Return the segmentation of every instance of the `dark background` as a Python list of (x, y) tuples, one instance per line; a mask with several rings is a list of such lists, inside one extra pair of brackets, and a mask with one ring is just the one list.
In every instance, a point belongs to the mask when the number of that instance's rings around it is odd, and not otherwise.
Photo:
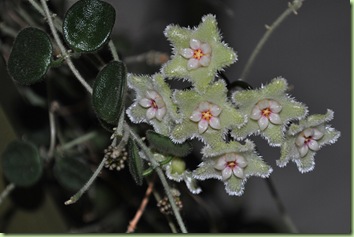
[[(251, 137), (266, 162), (274, 168), (271, 177), (288, 213), (300, 233), (351, 233), (351, 120), (350, 33), (350, 5), (348, 0), (306, 0), (297, 15), (290, 15), (271, 36), (258, 56), (246, 81), (255, 88), (270, 82), (274, 77), (283, 76), (293, 88), (290, 93), (296, 100), (305, 103), (309, 108), (310, 114), (326, 113), (327, 108), (334, 110), (334, 119), (330, 123), (333, 127), (341, 132), (341, 136), (335, 144), (323, 147), (315, 156), (315, 170), (302, 175), (292, 161), (284, 168), (276, 167), (276, 161), (280, 155), (280, 149), (269, 147), (264, 140), (257, 137)], [(166, 26), (170, 24), (178, 24), (185, 27), (198, 26), (203, 15), (211, 13), (215, 15), (224, 41), (238, 53), (238, 62), (225, 69), (225, 73), (231, 81), (238, 79), (250, 55), (265, 31), (265, 24), (269, 25), (287, 8), (288, 0), (144, 0), (106, 0), (115, 7), (117, 16), (114, 31), (112, 36), (123, 59), (155, 50), (170, 54), (171, 48), (163, 33)], [(183, 208), (182, 215), (186, 222), (188, 230), (192, 232), (288, 232), (264, 179), (252, 177), (246, 182), (244, 194), (240, 197), (228, 196), (221, 181), (213, 180), (200, 182), (204, 192), (193, 198), (181, 185)], [(0, 221), (0, 231), (22, 233), (45, 232), (64, 232), (85, 226), (88, 223), (94, 225), (94, 221), (84, 223), (80, 220), (83, 208), (89, 201), (85, 198), (73, 206), (64, 206), (63, 203), (73, 192), (62, 192), (57, 183), (51, 181), (46, 183), (42, 179), (41, 183), (54, 188), (57, 196), (46, 193), (39, 202), (45, 207), (46, 212), (23, 210), (12, 208), (11, 218), (7, 216), (4, 205), (0, 206), (0, 218), (9, 222), (7, 228), (2, 229), (7, 223)], [(138, 188), (133, 182), (127, 170), (116, 175), (115, 183), (118, 188), (114, 201), (119, 212), (100, 213), (103, 218), (110, 216), (116, 232), (124, 232), (129, 221), (133, 216), (144, 194), (147, 185)], [(30, 124), (35, 118), (38, 124), (44, 125), (48, 123), (46, 109), (39, 114), (38, 110), (22, 110), (22, 116), (13, 117), (0, 111), (1, 131), (0, 146), (1, 150), (9, 138), (15, 136), (11, 128), (21, 130), (20, 121)], [(142, 218), (138, 231), (147, 232), (170, 232), (165, 218), (156, 211), (156, 204), (152, 200)], [(143, 63), (127, 63), (128, 71), (137, 74), (152, 74), (159, 71), (159, 67), (148, 67)], [(2, 84), (0, 89), (2, 106), (15, 107), (8, 103), (11, 91)], [(50, 7), (67, 8), (76, 1), (54, 1), (49, 1)], [(85, 92), (77, 82), (73, 87), (82, 89), (75, 98), (79, 101), (87, 99)], [(84, 128), (89, 129), (94, 120), (83, 115)], [(36, 199), (35, 190), (30, 190), (23, 197)], [(45, 83), (30, 87), (38, 91), (45, 91)], [(7, 36), (2, 38), (4, 48), (13, 40)], [(99, 196), (97, 189), (93, 188), (87, 194), (91, 197)], [(75, 80), (69, 71), (64, 80)], [(100, 186), (107, 172), (95, 182)], [(65, 12), (58, 10), (58, 16), (62, 18)], [(29, 114), (34, 118), (30, 122), (26, 119)], [(95, 168), (98, 161), (90, 161)], [(130, 202), (124, 202), (124, 194)], [(82, 67), (93, 74), (90, 68)], [(156, 219), (161, 225), (156, 227)], [(43, 21), (36, 21), (40, 24), (45, 25)], [(155, 221), (154, 229), (150, 224)], [(2, 191), (4, 182), (0, 182)], [(12, 199), (8, 203), (16, 202)], [(105, 229), (98, 229), (99, 233)]]
[[(350, 3), (345, 0), (307, 0), (296, 15), (290, 15), (271, 36), (256, 60), (246, 81), (255, 87), (268, 82), (274, 77), (282, 76), (294, 87), (290, 94), (308, 106), (310, 114), (326, 113), (327, 108), (334, 110), (334, 119), (330, 122), (332, 126), (341, 132), (341, 136), (335, 144), (323, 147), (315, 156), (316, 167), (312, 172), (301, 174), (294, 163), (290, 162), (283, 168), (277, 167), (275, 161), (279, 156), (280, 148), (270, 148), (262, 139), (254, 139), (262, 156), (274, 168), (271, 176), (291, 218), (301, 233), (349, 233), (351, 229), (351, 117), (350, 38)], [(169, 43), (162, 33), (166, 26), (170, 23), (193, 27), (198, 25), (202, 16), (209, 13), (215, 14), (225, 42), (237, 52), (239, 61), (225, 70), (225, 74), (232, 80), (238, 79), (252, 51), (265, 31), (265, 24), (269, 25), (286, 9), (288, 1), (279, 0), (187, 1), (131, 0), (129, 1), (109, 1), (116, 6), (117, 17), (115, 30), (116, 34), (125, 36), (133, 45), (132, 47), (136, 54), (149, 50), (159, 50), (171, 53)], [(246, 184), (244, 196), (240, 197), (230, 197), (224, 192), (223, 183), (219, 183), (220, 189), (211, 196), (201, 193), (201, 197), (206, 199), (209, 205), (220, 212), (233, 212), (239, 200), (247, 207), (246, 216), (258, 219), (272, 219), (281, 223), (278, 211), (265, 182), (259, 178), (250, 178)], [(135, 73), (146, 73), (137, 68)], [(205, 184), (204, 191), (209, 188)], [(131, 65), (131, 71), (136, 69)]]

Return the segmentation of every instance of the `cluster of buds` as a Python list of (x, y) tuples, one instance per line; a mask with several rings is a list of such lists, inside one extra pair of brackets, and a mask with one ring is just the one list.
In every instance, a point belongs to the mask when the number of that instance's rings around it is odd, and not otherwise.
[[(162, 214), (167, 215), (171, 215), (173, 214), (171, 204), (170, 204), (167, 196), (164, 197), (164, 198), (160, 200), (157, 204), (157, 206)], [(180, 198), (180, 193), (178, 190), (174, 189), (171, 190), (173, 191), (172, 193), (174, 200), (179, 211), (183, 208), (183, 206), (182, 202)]]
[(104, 158), (106, 159), (104, 166), (109, 169), (111, 170), (115, 170), (119, 171), (125, 167), (125, 161), (127, 160), (128, 154), (125, 148), (121, 149), (123, 150), (118, 150), (117, 147), (109, 146), (108, 148), (104, 150), (104, 154), (105, 154)]

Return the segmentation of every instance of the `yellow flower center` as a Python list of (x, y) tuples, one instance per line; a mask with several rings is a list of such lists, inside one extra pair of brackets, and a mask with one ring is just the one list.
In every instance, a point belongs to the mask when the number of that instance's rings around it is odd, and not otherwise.
[(194, 50), (193, 57), (198, 60), (200, 60), (203, 55), (204, 57), (204, 54), (201, 49), (196, 49), (198, 50)]
[(211, 110), (207, 110), (207, 111), (202, 112), (202, 119), (209, 121), (212, 117), (212, 115), (210, 111)]
[(232, 169), (233, 168), (237, 166), (237, 165), (236, 161), (228, 161), (227, 164), (228, 167)]
[(271, 113), (271, 110), (268, 108), (266, 108), (261, 111), (262, 115), (268, 118)]

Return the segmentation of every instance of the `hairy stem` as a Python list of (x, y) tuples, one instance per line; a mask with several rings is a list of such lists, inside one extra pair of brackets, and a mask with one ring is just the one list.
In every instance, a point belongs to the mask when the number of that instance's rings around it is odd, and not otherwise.
[(51, 14), (47, 5), (46, 0), (41, 0), (41, 3), (51, 31), (53, 35), (55, 41), (58, 46), (63, 58), (65, 59), (69, 67), (73, 73), (79, 81), (90, 94), (92, 94), (92, 90), (91, 86), (87, 83), (75, 67), (66, 49), (61, 41), (61, 40), (54, 25), (52, 18), (52, 14)]
[(256, 58), (260, 52), (264, 45), (271, 35), (280, 24), (292, 13), (297, 14), (297, 10), (301, 7), (304, 0), (293, 0), (293, 2), (288, 4), (288, 8), (275, 20), (271, 26), (267, 26), (267, 29), (265, 33), (256, 46), (247, 62), (245, 67), (241, 74), (240, 79), (245, 81), (253, 64)]
[(62, 152), (71, 148), (75, 146), (93, 138), (97, 135), (97, 133), (96, 131), (92, 131), (92, 132), (87, 133), (65, 144), (61, 146), (56, 149), (57, 152)]
[(15, 186), (15, 184), (11, 183), (7, 185), (5, 189), (1, 192), (0, 197), (0, 205), (2, 204), (3, 200), (5, 200), (6, 197), (14, 190)]
[(109, 47), (114, 60), (116, 61), (120, 61), (116, 48), (112, 40), (110, 40), (109, 43)]
[(159, 163), (153, 158), (153, 154), (150, 150), (139, 137), (132, 129), (130, 129), (130, 133), (133, 139), (137, 142), (139, 146), (143, 151), (147, 157), (152, 166), (153, 167), (154, 167), (165, 190), (165, 192), (171, 205), (173, 213), (182, 232), (183, 233), (188, 233), (184, 223), (177, 207), (169, 186), (165, 176), (163, 172), (159, 166)]

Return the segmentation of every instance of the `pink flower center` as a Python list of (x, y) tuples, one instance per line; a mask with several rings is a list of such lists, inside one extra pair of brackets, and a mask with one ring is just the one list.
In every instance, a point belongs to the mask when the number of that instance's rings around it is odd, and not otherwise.
[(158, 109), (158, 107), (156, 101), (152, 99), (151, 102), (151, 107), (155, 108), (153, 109)]
[(204, 55), (203, 51), (201, 49), (197, 49), (193, 51), (193, 57), (198, 60), (200, 60)]
[(202, 119), (208, 121), (212, 118), (212, 114), (211, 114), (210, 110), (205, 110), (207, 111), (203, 111), (202, 114)]
[(270, 108), (266, 107), (268, 108), (266, 108), (261, 111), (262, 115), (263, 116), (269, 118), (270, 115), (272, 111), (271, 112)]
[(237, 162), (235, 161), (228, 161), (226, 165), (228, 165), (226, 166), (232, 169), (237, 166)]

